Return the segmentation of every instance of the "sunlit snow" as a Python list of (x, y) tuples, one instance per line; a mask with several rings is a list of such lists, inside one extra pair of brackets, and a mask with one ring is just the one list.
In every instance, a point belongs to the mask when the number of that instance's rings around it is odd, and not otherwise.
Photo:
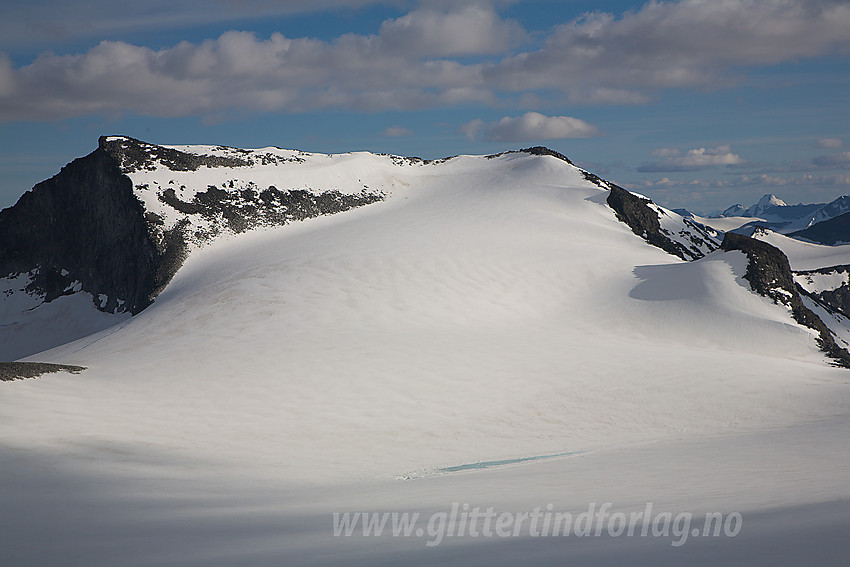
[[(787, 565), (804, 555), (808, 541), (792, 546), (796, 518), (817, 528), (801, 532), (822, 550), (847, 548), (829, 527), (848, 528), (845, 502), (850, 498), (850, 451), (847, 446), (850, 373), (828, 365), (810, 330), (795, 323), (786, 308), (752, 292), (744, 278), (746, 256), (718, 251), (686, 264), (637, 237), (604, 203), (607, 191), (585, 180), (580, 170), (553, 157), (515, 153), (493, 158), (463, 156), (435, 165), (397, 165), (390, 157), (366, 154), (312, 155), (274, 166), (264, 184), (357, 192), (365, 186), (386, 192), (387, 200), (349, 212), (223, 238), (196, 249), (152, 307), (118, 325), (38, 355), (32, 359), (86, 366), (88, 371), (0, 384), (0, 466), (4, 565), (504, 565), (520, 563), (716, 565), (760, 557), (773, 541), (785, 552), (764, 564)], [(431, 514), (458, 502), (519, 512), (552, 503), (559, 509), (584, 510), (590, 502), (612, 501), (625, 510), (642, 510), (647, 500), (674, 511), (741, 511), (746, 528), (735, 540), (694, 539), (681, 548), (643, 539), (457, 538), (430, 549), (418, 538), (333, 537), (332, 512), (416, 510)], [(134, 185), (203, 187), (228, 181), (239, 172), (212, 169), (200, 172), (139, 172)], [(137, 193), (149, 208), (162, 205), (141, 190)], [(441, 471), (447, 474), (411, 475), (412, 471)], [(470, 463), (500, 463), (476, 469)]]

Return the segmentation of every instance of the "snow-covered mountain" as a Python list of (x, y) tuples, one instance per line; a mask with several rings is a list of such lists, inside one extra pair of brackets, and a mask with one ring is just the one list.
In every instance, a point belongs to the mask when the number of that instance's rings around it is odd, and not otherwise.
[(831, 246), (850, 242), (850, 213), (844, 213), (811, 225), (806, 228), (789, 233), (789, 236), (806, 240), (812, 242)]
[[(216, 146), (160, 146), (125, 137), (101, 137), (96, 151), (67, 165), (60, 173), (26, 193), (15, 206), (0, 212), (0, 275), (0, 289), (5, 296), (0, 313), (0, 359), (14, 359), (50, 348), (106, 328), (145, 308), (163, 290), (189, 254), (216, 239), (324, 215), (334, 214), (380, 201), (431, 174), (444, 170), (449, 159), (432, 161), (371, 153), (323, 155), (273, 148), (247, 150)], [(639, 235), (649, 230), (647, 240), (684, 259), (696, 259), (718, 247), (718, 232), (650, 203), (643, 215), (653, 223), (635, 230)], [(573, 166), (565, 156), (544, 148), (530, 148), (522, 152), (528, 155), (548, 155)], [(573, 168), (588, 183), (607, 190), (611, 186), (592, 174)], [(457, 161), (510, 159), (508, 154), (473, 158), (450, 158)]]
[(779, 207), (787, 207), (787, 204), (773, 194), (765, 195), (754, 205), (745, 210), (740, 216), (759, 217), (763, 215), (771, 213), (774, 208)]
[[(277, 149), (241, 150), (216, 146), (161, 146), (109, 136), (92, 154), (71, 164), (0, 214), (0, 266), (3, 276), (0, 357), (67, 365), (39, 378), (0, 382), (1, 532), (0, 565), (250, 565), (511, 564), (515, 562), (715, 565), (761, 557), (765, 546), (785, 545), (779, 565), (811, 560), (810, 537), (837, 550), (848, 522), (846, 426), (850, 396), (845, 357), (850, 328), (830, 297), (845, 296), (837, 275), (811, 271), (850, 263), (849, 247), (817, 246), (766, 231), (753, 238), (714, 230), (582, 170), (558, 153), (542, 148), (431, 161), (365, 153), (324, 155)], [(626, 517), (653, 504), (657, 512), (741, 513), (747, 525), (735, 540), (697, 536), (683, 548), (637, 538), (537, 538), (524, 531), (496, 542), (455, 534), (437, 547), (425, 546), (444, 509), (529, 512), (535, 508), (580, 514), (592, 502), (613, 501)], [(331, 518), (348, 511), (418, 511), (424, 519), (409, 537), (334, 536)]]
[(804, 230), (814, 225), (831, 219), (850, 211), (850, 196), (842, 196), (829, 203), (822, 203), (789, 205), (772, 194), (766, 194), (755, 204), (746, 208), (739, 204), (735, 204), (721, 212), (708, 215), (708, 218), (736, 218), (741, 219), (739, 232), (750, 232), (756, 227), (767, 228), (783, 234), (788, 234)]
[[(269, 148), (248, 151), (216, 146), (157, 146), (126, 137), (102, 137), (96, 151), (67, 165), (60, 173), (22, 196), (17, 205), (0, 212), (0, 276), (0, 291), (6, 295), (0, 307), (0, 358), (19, 358), (98, 331), (141, 311), (162, 291), (190, 252), (220, 236), (238, 234), (250, 229), (281, 225), (313, 217), (341, 212), (383, 199), (382, 189), (372, 189), (342, 164), (356, 156), (342, 158)], [(362, 157), (363, 161), (382, 161), (399, 166), (416, 161), (378, 156)], [(385, 179), (377, 178), (372, 184), (383, 188)], [(276, 188), (282, 179), (288, 185)]]

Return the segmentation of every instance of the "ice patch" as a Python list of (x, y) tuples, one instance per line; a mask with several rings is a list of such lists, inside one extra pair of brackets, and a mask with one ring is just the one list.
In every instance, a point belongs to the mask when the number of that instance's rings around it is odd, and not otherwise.
[(552, 459), (577, 455), (586, 453), (586, 451), (571, 451), (558, 453), (515, 458), (476, 462), (422, 471), (417, 471), (395, 476), (396, 480), (407, 480), (460, 472), (479, 470), (502, 467), (544, 460)]

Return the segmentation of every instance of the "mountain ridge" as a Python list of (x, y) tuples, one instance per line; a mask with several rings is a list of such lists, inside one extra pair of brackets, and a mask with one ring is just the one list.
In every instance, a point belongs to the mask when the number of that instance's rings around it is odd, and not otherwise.
[[(50, 324), (50, 309), (64, 309), (57, 300), (87, 296), (96, 310), (113, 315), (136, 315), (149, 306), (173, 278), (191, 252), (221, 237), (339, 213), (388, 199), (416, 180), (463, 170), (465, 175), (489, 176), (488, 169), (506, 167), (538, 175), (534, 159), (556, 158), (564, 175), (593, 187), (616, 219), (649, 244), (681, 260), (694, 262), (723, 247), (723, 233), (660, 206), (578, 167), (561, 153), (539, 146), (482, 156), (461, 156), (432, 160), (369, 153), (328, 155), (273, 148), (249, 150), (219, 146), (161, 146), (122, 136), (101, 136), (95, 151), (68, 164), (58, 175), (37, 185), (12, 207), (0, 212), (0, 275), (6, 275), (6, 296), (25, 296), (21, 313), (6, 315), (0, 331), (25, 344), (28, 313), (41, 313), (41, 328)], [(70, 330), (50, 344), (38, 342), (40, 351), (109, 326), (116, 320), (101, 318), (80, 330)], [(833, 348), (820, 327), (808, 316), (797, 321), (820, 332), (823, 345)], [(763, 206), (781, 207), (779, 199), (764, 197)], [(754, 285), (752, 289), (776, 301), (775, 297)], [(18, 349), (21, 355), (36, 353)], [(751, 270), (759, 260), (753, 256)]]
[(768, 228), (777, 232), (794, 236), (817, 225), (850, 211), (850, 196), (841, 196), (828, 203), (818, 203), (790, 205), (772, 194), (765, 194), (757, 203), (746, 208), (739, 204), (735, 204), (720, 212), (707, 214), (706, 218), (728, 218), (732, 217), (751, 218), (756, 219), (742, 225), (739, 231), (752, 230), (757, 227)]

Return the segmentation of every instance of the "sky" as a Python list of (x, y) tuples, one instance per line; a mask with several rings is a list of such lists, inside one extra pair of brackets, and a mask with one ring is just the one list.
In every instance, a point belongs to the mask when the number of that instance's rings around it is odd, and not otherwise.
[(750, 205), (769, 192), (790, 203), (828, 202), (850, 190), (850, 0), (690, 0), (645, 2), (621, 0), (312, 0), (86, 0), (34, 0), (6, 5), (0, 28), (0, 207), (8, 207), (35, 184), (56, 174), (63, 165), (96, 149), (99, 135), (126, 135), (157, 144), (216, 144), (249, 148), (272, 146), (326, 153), (366, 150), (433, 159), (459, 154), (487, 154), (539, 145), (557, 150), (582, 167), (668, 207), (710, 212), (737, 203)]

